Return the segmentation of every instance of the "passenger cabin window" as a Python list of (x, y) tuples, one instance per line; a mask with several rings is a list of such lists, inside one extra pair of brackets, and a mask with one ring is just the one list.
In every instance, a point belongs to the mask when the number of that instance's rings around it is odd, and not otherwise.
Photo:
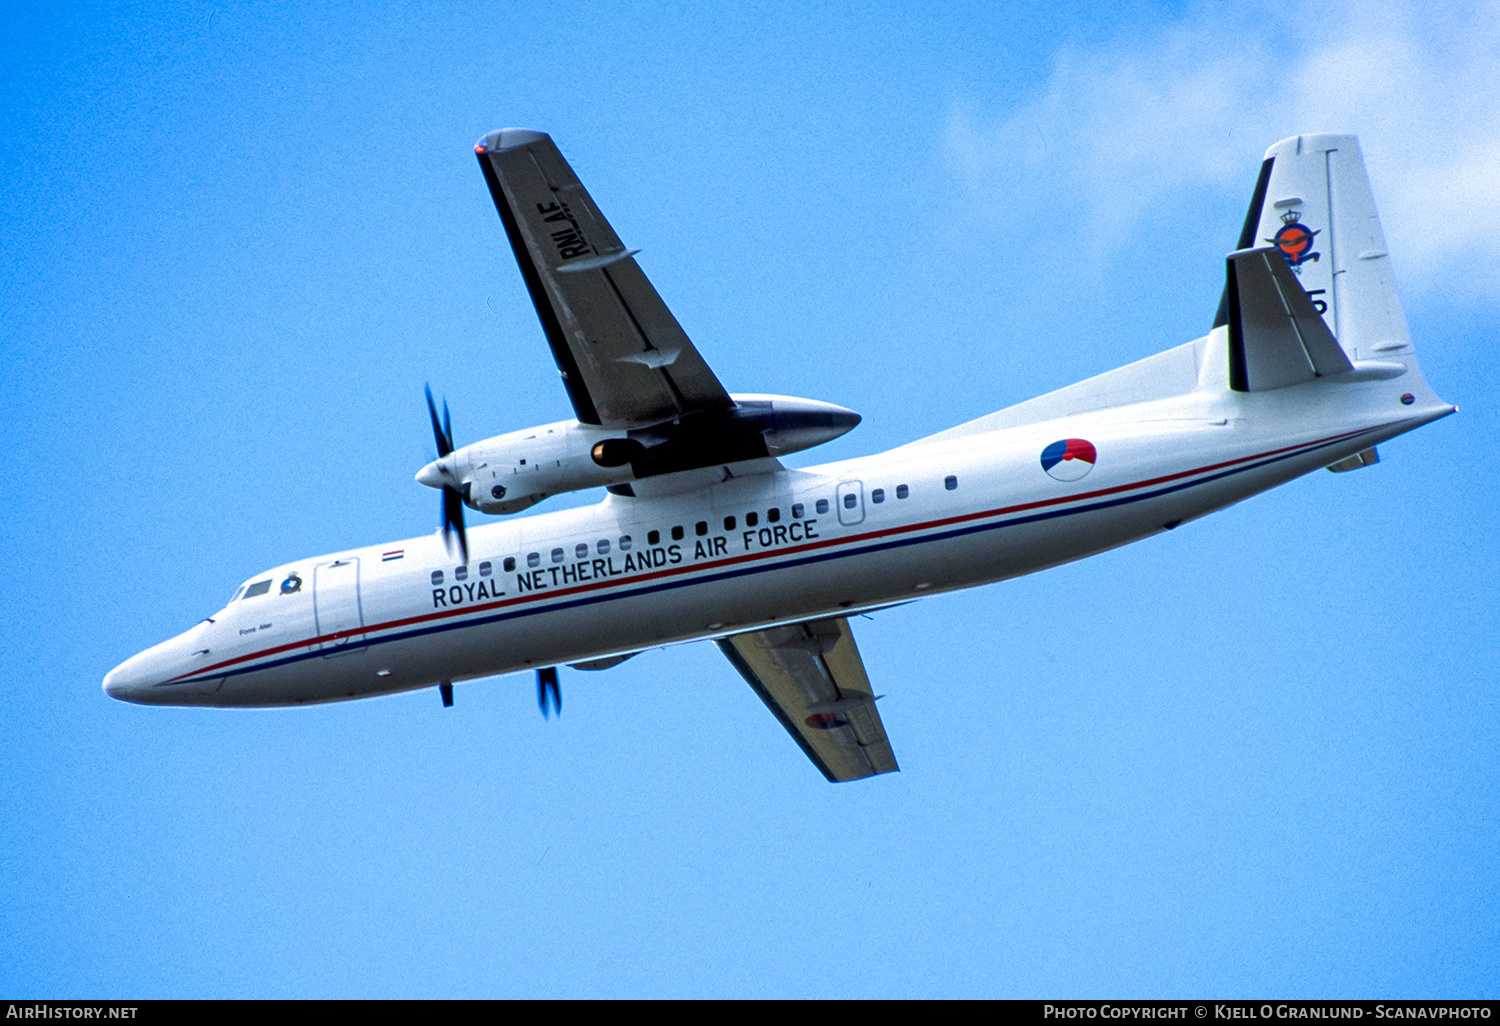
[(883, 489), (878, 488), (871, 491), (871, 501), (877, 504), (885, 502), (885, 493)]
[[(734, 531), (736, 524), (736, 518), (733, 516), (726, 516), (723, 521), (725, 531)], [(747, 515), (747, 527), (749, 524), (749, 519)]]
[(466, 580), (468, 575), (467, 568), (466, 566), (460, 566), (454, 569), (454, 580), (461, 582)]
[(846, 509), (854, 509), (858, 502), (858, 496), (852, 492), (845, 495), (843, 499), (843, 504)]
[(618, 543), (619, 549), (623, 552), (631, 550), (633, 542), (630, 535), (620, 536)]
[(903, 484), (896, 487), (896, 497), (899, 499), (906, 499), (909, 494), (909, 489), (907, 485)]
[(507, 573), (513, 572), (516, 568), (517, 562), (514, 557), (506, 557), (503, 563), (503, 570)]
[(945, 478), (944, 483), (945, 489), (952, 491), (957, 489), (958, 485), (958, 480), (956, 476), (950, 475)]
[(648, 531), (647, 539), (648, 545), (656, 546), (660, 540), (660, 532), (656, 530)]
[(587, 557), (589, 553), (589, 548), (587, 543), (578, 543), (575, 547), (575, 559), (583, 559)]
[(246, 588), (244, 596), (245, 599), (265, 594), (270, 590), (272, 581), (268, 579), (250, 585)]
[(805, 513), (805, 506), (801, 503), (795, 503), (792, 507), (792, 517), (795, 519), (800, 519), (804, 517)]
[(747, 527), (753, 527), (757, 526), (759, 518), (758, 513), (753, 511), (747, 513), (745, 516), (745, 523)]
[(564, 548), (558, 547), (551, 550), (551, 561), (555, 564), (563, 562), (565, 558)]
[(527, 555), (527, 564), (529, 568), (534, 568), (540, 565), (541, 559), (540, 554), (536, 552), (532, 552)]
[(481, 577), (488, 577), (492, 575), (492, 564), (488, 561), (483, 561), (479, 567), (479, 573)]
[(444, 576), (443, 572), (439, 570), (434, 570), (431, 575), (431, 582), (434, 587), (442, 584), (444, 580)]
[(679, 541), (683, 539), (685, 532), (683, 527), (679, 525), (680, 526), (674, 526), (671, 530), (671, 538), (675, 541)]
[(773, 523), (779, 522), (781, 518), (779, 508), (772, 508), (767, 511), (767, 518), (768, 522)]
[(596, 550), (599, 555), (605, 555), (609, 553), (611, 549), (611, 542), (607, 539), (602, 539), (597, 542)]
[(829, 511), (830, 505), (828, 499), (818, 499), (816, 502), (816, 513), (825, 514)]
[(699, 536), (705, 536), (708, 532), (708, 526), (706, 521), (700, 521), (695, 524), (695, 533)]

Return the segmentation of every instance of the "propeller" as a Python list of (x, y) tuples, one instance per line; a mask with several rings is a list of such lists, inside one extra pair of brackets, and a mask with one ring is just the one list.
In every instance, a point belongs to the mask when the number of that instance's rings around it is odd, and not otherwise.
[(560, 717), (561, 708), (560, 688), (557, 667), (548, 667), (536, 670), (537, 676), (538, 701), (545, 718), (550, 718), (549, 705), (549, 694), (552, 707)]
[[(425, 387), (426, 399), (438, 453), (438, 463), (441, 480), (438, 484), (442, 491), (441, 520), (445, 545), (451, 548), (452, 540), (456, 534), (459, 551), (464, 562), (468, 561), (467, 539), (463, 511), (464, 502), (469, 485), (465, 482), (461, 491), (457, 484), (452, 469), (441, 462), (455, 450), (447, 401), (443, 405), (443, 416), (440, 423), (430, 386)], [(434, 483), (425, 480), (419, 475), (423, 483)]]

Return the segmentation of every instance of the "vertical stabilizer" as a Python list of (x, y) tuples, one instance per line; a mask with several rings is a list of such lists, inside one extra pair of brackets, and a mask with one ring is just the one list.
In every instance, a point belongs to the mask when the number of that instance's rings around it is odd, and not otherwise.
[(1251, 246), (1276, 246), (1349, 358), (1354, 361), (1386, 359), (1410, 349), (1410, 336), (1394, 283), (1386, 247), (1357, 138), (1351, 135), (1318, 134), (1292, 137), (1275, 144), (1266, 153), (1265, 189)]

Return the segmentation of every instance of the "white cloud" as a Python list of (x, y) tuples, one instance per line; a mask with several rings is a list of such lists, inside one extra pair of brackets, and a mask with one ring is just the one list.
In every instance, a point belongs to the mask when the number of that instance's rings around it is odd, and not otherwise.
[(1149, 36), (1118, 37), (1094, 47), (1062, 50), (1042, 94), (1002, 118), (988, 119), (971, 109), (952, 110), (946, 132), (947, 152), (979, 205), (1012, 209), (1016, 198), (1074, 205), (1089, 226), (1096, 251), (1127, 246), (1156, 209), (1181, 209), (1174, 193), (1206, 187), (1248, 192), (1246, 146), (1256, 154), (1280, 138), (1301, 132), (1352, 132), (1360, 134), (1383, 222), (1402, 280), (1411, 287), (1429, 287), (1437, 280), (1477, 294), (1493, 292), (1500, 267), (1500, 2), (1493, 0), (1451, 14), (1407, 2), (1311, 4), (1303, 0), (1254, 15), (1206, 13)]

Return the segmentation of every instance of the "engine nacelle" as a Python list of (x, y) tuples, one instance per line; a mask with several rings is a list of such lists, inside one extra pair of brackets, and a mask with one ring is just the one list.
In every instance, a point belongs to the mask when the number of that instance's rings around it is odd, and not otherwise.
[(512, 514), (554, 494), (617, 485), (670, 473), (800, 451), (841, 436), (859, 423), (860, 415), (837, 405), (790, 397), (767, 395), (734, 396), (734, 407), (700, 412), (641, 429), (610, 429), (569, 420), (497, 436), (465, 446), (422, 469), (416, 480), (431, 486), (456, 488), (470, 507), (489, 514)]
[(456, 450), (450, 458), (460, 481), (468, 485), (466, 504), (485, 513), (499, 514), (517, 512), (551, 495), (627, 482), (632, 477), (628, 459), (609, 467), (594, 460), (591, 455), (594, 447), (627, 441), (624, 432), (564, 421), (494, 437)]

